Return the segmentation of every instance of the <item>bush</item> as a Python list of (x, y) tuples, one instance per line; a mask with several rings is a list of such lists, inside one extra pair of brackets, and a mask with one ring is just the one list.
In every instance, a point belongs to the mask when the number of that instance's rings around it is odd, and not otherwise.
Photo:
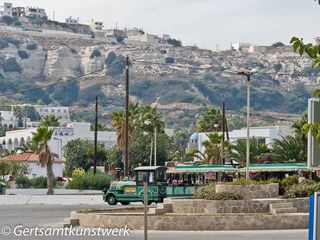
[(298, 184), (298, 176), (296, 175), (292, 175), (294, 176), (290, 176), (283, 179), (282, 180), (274, 178), (269, 180), (270, 183), (279, 183), (279, 193), (280, 195), (284, 195), (286, 193), (287, 189), (293, 185)]
[(222, 184), (227, 185), (255, 185), (270, 184), (270, 182), (268, 181), (261, 181), (251, 180), (247, 180), (243, 178), (240, 178), (239, 180), (232, 182), (226, 182)]
[(4, 71), (7, 72), (21, 72), (22, 68), (21, 67), (17, 62), (15, 58), (11, 57), (7, 59), (2, 65)]
[(98, 171), (94, 176), (93, 171), (89, 171), (86, 173), (81, 177), (76, 177), (72, 179), (69, 183), (66, 188), (70, 189), (89, 190), (102, 190), (105, 188), (109, 188), (110, 184), (112, 180), (112, 176)]
[(28, 44), (26, 48), (29, 50), (34, 51), (32, 50), (37, 50), (37, 44), (35, 43), (30, 43), (32, 44)]
[(308, 197), (315, 192), (320, 190), (320, 185), (319, 183), (315, 183), (309, 184), (305, 182), (306, 183), (301, 182), (303, 183), (293, 185), (288, 188), (284, 196), (284, 198), (295, 198)]
[(99, 50), (95, 49), (94, 49), (90, 56), (90, 59), (95, 59), (93, 58), (101, 57), (101, 52)]
[(0, 49), (4, 49), (4, 48), (8, 47), (8, 41), (6, 39), (2, 38), (0, 38)]
[(21, 59), (28, 59), (29, 57), (28, 53), (26, 51), (20, 50), (19, 49), (18, 54)]
[(15, 182), (17, 186), (17, 188), (24, 188), (24, 189), (32, 187), (31, 186), (31, 182), (29, 178), (25, 175), (20, 175), (15, 178)]
[(37, 177), (30, 180), (31, 182), (31, 186), (34, 188), (47, 188), (47, 177), (41, 176), (39, 177)]
[(165, 59), (165, 63), (170, 64), (171, 64), (175, 63), (175, 59), (171, 57), (166, 57)]
[(244, 198), (242, 194), (235, 192), (224, 192), (216, 193), (215, 190), (215, 184), (211, 184), (207, 185), (196, 190), (195, 197), (200, 199), (213, 200), (241, 200)]

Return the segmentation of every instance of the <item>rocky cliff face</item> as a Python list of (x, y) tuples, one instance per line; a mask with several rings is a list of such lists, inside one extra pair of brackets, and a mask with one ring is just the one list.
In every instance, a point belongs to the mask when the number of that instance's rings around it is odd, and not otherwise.
[[(123, 104), (123, 98), (124, 68), (123, 63), (109, 67), (128, 54), (131, 64), (130, 70), (131, 90), (131, 97), (145, 103), (157, 102), (160, 108), (178, 112), (198, 109), (210, 104), (220, 104), (221, 100), (226, 100), (228, 109), (239, 110), (245, 106), (245, 79), (229, 72), (241, 68), (257, 68), (260, 72), (252, 79), (253, 93), (253, 108), (260, 112), (268, 110), (297, 113), (303, 111), (306, 106), (306, 100), (310, 91), (316, 85), (316, 74), (311, 68), (311, 61), (307, 58), (293, 54), (290, 46), (270, 47), (257, 47), (252, 49), (253, 52), (243, 51), (227, 51), (215, 52), (194, 47), (174, 47), (170, 45), (158, 45), (154, 46), (140, 43), (125, 43), (121, 44), (109, 43), (101, 39), (92, 39), (88, 36), (64, 35), (60, 32), (57, 36), (44, 32), (26, 32), (0, 28), (0, 80), (13, 84), (12, 88), (19, 92), (20, 86), (37, 86), (81, 76), (105, 68), (104, 70), (83, 78), (79, 81), (69, 83), (53, 88), (37, 91), (31, 97), (11, 96), (15, 100), (35, 101), (39, 99), (48, 103), (56, 103), (72, 105), (79, 104), (84, 106), (98, 93), (102, 99), (101, 103), (108, 109), (114, 109)], [(11, 91), (9, 87), (0, 89), (1, 93)], [(294, 100), (296, 94), (303, 101), (298, 103)], [(291, 105), (300, 105), (293, 109)]]

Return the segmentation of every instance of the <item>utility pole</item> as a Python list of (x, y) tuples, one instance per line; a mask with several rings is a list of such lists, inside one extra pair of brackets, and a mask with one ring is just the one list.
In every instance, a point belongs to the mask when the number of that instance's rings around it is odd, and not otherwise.
[(225, 134), (225, 129), (226, 131), (225, 127), (226, 123), (225, 125), (225, 103), (223, 100), (222, 105), (222, 142), (221, 146), (222, 150), (222, 159), (223, 165), (225, 164), (225, 160), (223, 152), (224, 150)]
[(130, 57), (126, 56), (125, 63), (125, 136), (124, 163), (124, 176), (127, 177), (129, 176), (129, 58)]
[(94, 174), (96, 174), (97, 160), (97, 136), (98, 120), (98, 96), (96, 96), (95, 105), (95, 119), (94, 136)]

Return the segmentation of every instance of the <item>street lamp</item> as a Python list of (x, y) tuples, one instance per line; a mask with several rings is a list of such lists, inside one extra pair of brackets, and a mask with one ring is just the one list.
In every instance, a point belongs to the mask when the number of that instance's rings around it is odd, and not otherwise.
[(247, 92), (247, 127), (246, 152), (246, 178), (248, 181), (249, 177), (249, 172), (250, 154), (250, 132), (249, 128), (250, 114), (250, 84), (251, 76), (257, 73), (258, 69), (254, 69), (250, 71), (246, 70), (242, 70), (237, 72), (238, 75), (246, 76), (247, 80), (246, 82)]
[[(154, 127), (154, 166), (158, 165), (157, 164), (157, 128), (155, 123), (153, 127)], [(145, 125), (150, 126), (152, 125), (152, 122), (149, 120), (145, 120), (144, 123)]]
[[(152, 157), (153, 145), (153, 141), (151, 137), (150, 151), (150, 166), (152, 166)], [(149, 135), (147, 132), (143, 132), (144, 137), (145, 136)]]

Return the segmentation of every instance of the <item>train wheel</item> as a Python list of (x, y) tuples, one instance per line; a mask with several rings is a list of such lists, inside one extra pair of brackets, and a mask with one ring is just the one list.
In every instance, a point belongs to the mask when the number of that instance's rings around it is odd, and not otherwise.
[(131, 203), (129, 202), (119, 202), (123, 205), (129, 205)]
[(110, 194), (112, 195), (107, 196), (107, 201), (109, 205), (116, 205), (117, 203), (117, 201), (114, 195)]

